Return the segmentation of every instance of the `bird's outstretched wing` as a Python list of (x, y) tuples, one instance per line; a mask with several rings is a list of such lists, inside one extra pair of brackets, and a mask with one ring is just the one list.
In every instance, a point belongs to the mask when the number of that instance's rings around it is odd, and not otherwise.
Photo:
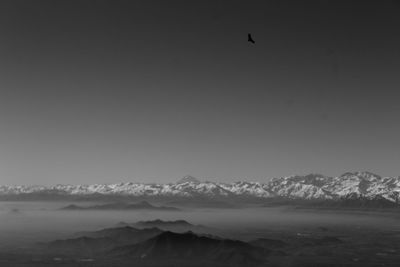
[(255, 44), (255, 42), (252, 37), (250, 33), (248, 35), (248, 42), (250, 42), (254, 44)]

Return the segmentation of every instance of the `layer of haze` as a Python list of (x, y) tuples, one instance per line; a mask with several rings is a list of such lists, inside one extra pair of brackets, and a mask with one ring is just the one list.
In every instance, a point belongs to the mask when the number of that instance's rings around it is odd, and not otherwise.
[[(286, 207), (264, 208), (257, 207), (242, 209), (190, 209), (179, 211), (170, 211), (166, 212), (145, 210), (139, 211), (63, 211), (58, 209), (71, 203), (69, 202), (19, 202), (0, 202), (0, 253), (4, 247), (21, 246), (25, 244), (33, 244), (39, 241), (51, 241), (55, 239), (71, 238), (71, 234), (82, 231), (93, 231), (105, 228), (114, 227), (120, 222), (133, 223), (138, 221), (159, 219), (166, 220), (176, 220), (183, 219), (193, 224), (199, 224), (214, 228), (219, 231), (221, 235), (230, 238), (239, 238), (251, 235), (253, 239), (262, 237), (276, 231), (283, 231), (286, 235), (306, 231), (317, 232), (317, 228), (324, 227), (343, 233), (342, 229), (348, 229), (354, 234), (361, 229), (368, 229), (369, 233), (377, 229), (395, 234), (400, 230), (398, 223), (399, 213), (383, 213), (368, 211), (361, 212), (349, 211), (331, 211), (292, 209)], [(19, 212), (11, 212), (15, 209)]]
[[(368, 170), (383, 175), (400, 175), (400, 102), (400, 6), (394, 2), (326, 1), (307, 2), (267, 1), (250, 3), (243, 1), (27, 1), (14, 0), (0, 2), (0, 184), (110, 183), (123, 181), (172, 182), (188, 173), (199, 178), (230, 182), (240, 179), (264, 181), (270, 177), (316, 172), (328, 175), (339, 175), (345, 171)], [(253, 35), (256, 45), (246, 42), (249, 31)]]

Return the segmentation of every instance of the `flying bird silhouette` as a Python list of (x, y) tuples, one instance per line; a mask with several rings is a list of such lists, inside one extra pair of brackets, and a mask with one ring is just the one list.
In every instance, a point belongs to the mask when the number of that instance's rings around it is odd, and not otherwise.
[(250, 33), (248, 33), (248, 42), (250, 42), (254, 44), (255, 44), (255, 42), (252, 37)]

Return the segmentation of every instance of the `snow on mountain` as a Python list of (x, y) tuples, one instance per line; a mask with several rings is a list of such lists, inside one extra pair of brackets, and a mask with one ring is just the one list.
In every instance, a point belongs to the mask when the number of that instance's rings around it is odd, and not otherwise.
[(265, 185), (257, 182), (234, 182), (236, 183), (226, 184), (220, 184), (220, 188), (221, 187), (227, 191), (235, 195), (249, 196), (262, 197), (272, 197), (273, 195), (268, 189)]
[(313, 199), (315, 198), (330, 199), (332, 198), (331, 192), (323, 190), (323, 186), (331, 182), (332, 178), (328, 177), (318, 174), (310, 174), (305, 176), (292, 176), (274, 179), (268, 184), (271, 191), (277, 196), (292, 198), (296, 198)]
[(344, 197), (348, 195), (356, 195), (371, 198), (373, 198), (377, 196), (381, 196), (389, 200), (393, 201), (397, 201), (400, 190), (400, 178), (386, 177), (382, 177), (372, 173), (368, 172), (356, 172), (350, 173), (350, 172), (342, 175), (332, 180), (332, 182), (327, 184), (322, 187), (326, 190), (333, 193), (336, 197)]
[(200, 183), (200, 181), (196, 178), (192, 176), (188, 175), (185, 176), (181, 179), (178, 181), (177, 180), (177, 184), (185, 183), (189, 182), (196, 183)]
[(78, 185), (57, 185), (48, 187), (44, 186), (25, 186), (21, 185), (11, 186), (0, 186), (0, 196), (27, 194), (39, 194), (44, 193), (66, 195), (89, 195), (94, 194), (139, 196), (186, 197), (226, 198), (238, 196), (262, 198), (281, 197), (296, 199), (337, 199), (349, 196), (357, 196), (372, 199), (379, 197), (395, 202), (400, 202), (400, 177), (384, 177), (368, 172), (349, 172), (337, 177), (329, 177), (318, 174), (311, 174), (303, 176), (293, 176), (277, 178), (271, 180), (265, 183), (243, 181), (232, 183), (202, 182), (191, 176), (186, 176), (176, 183), (162, 184), (150, 184), (127, 182), (128, 183), (106, 184)]

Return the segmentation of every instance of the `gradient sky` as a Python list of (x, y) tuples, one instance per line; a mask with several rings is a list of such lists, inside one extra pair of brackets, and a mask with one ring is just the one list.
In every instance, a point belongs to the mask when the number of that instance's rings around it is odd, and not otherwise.
[[(394, 1), (318, 1), (304, 3), (299, 1), (151, 1), (29, 1), (14, 0), (0, 2), (0, 184), (109, 183), (127, 181), (150, 182), (172, 182), (187, 174), (203, 179), (231, 182), (239, 179), (264, 181), (272, 177), (315, 172), (333, 176), (349, 171), (366, 170), (386, 176), (400, 176), (400, 6)], [(246, 42), (249, 31), (253, 35), (256, 45)]]

